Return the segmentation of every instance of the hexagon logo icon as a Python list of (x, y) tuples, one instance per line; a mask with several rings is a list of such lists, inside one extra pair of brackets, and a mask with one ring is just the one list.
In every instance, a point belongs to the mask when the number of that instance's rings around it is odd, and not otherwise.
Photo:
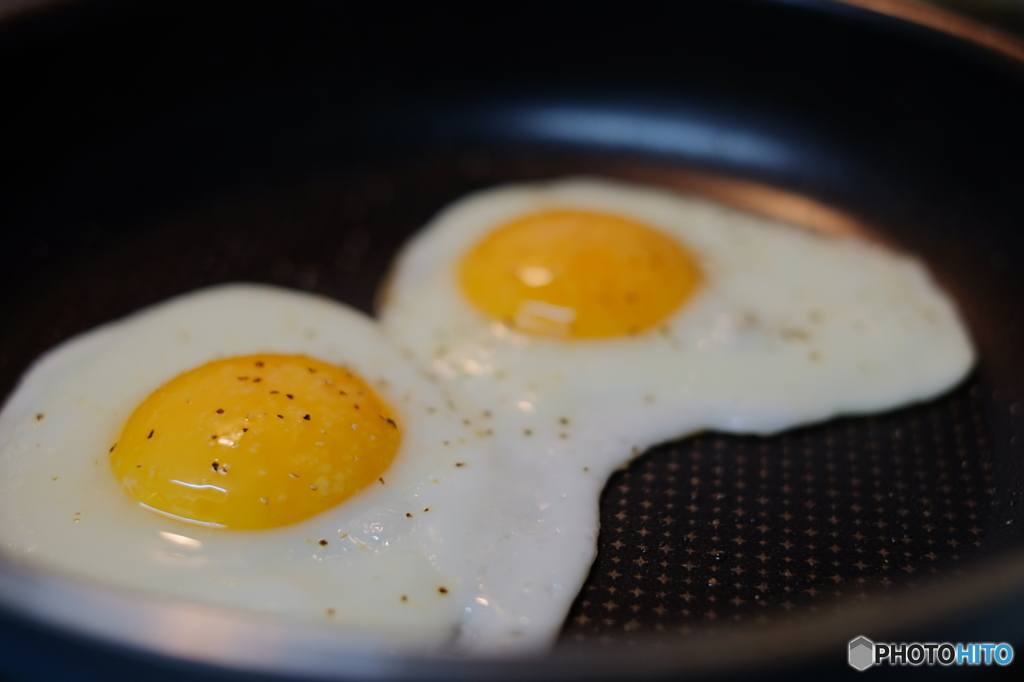
[(849, 642), (848, 657), (849, 665), (859, 671), (863, 671), (873, 665), (874, 651), (874, 643), (865, 637), (859, 636)]

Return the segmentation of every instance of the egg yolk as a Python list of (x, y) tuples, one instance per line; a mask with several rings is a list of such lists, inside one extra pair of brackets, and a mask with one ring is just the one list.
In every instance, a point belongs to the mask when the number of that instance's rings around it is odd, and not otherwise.
[(294, 523), (332, 507), (370, 485), (384, 483), (383, 475), (396, 453), (402, 435), (392, 410), (361, 377), (344, 368), (303, 356), (255, 355), (214, 361), (176, 377), (149, 396), (131, 415), (110, 452), (112, 469), (126, 492), (143, 506), (183, 521), (232, 529), (266, 529)]
[(702, 275), (694, 257), (678, 242), (651, 227), (617, 216), (580, 210), (550, 210), (518, 219), (493, 231), (462, 258), (459, 276), (462, 289), (470, 301), (485, 313), (523, 331), (533, 334), (569, 338), (611, 337), (637, 333), (662, 321), (688, 299), (699, 285)]

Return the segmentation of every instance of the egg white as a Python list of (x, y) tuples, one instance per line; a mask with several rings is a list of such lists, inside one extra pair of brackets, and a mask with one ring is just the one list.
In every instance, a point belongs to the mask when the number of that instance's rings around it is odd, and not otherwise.
[[(479, 592), (487, 606), (466, 617), (466, 648), (488, 650), (514, 638), (541, 635), (521, 632), (521, 624), (556, 607), (566, 613), (586, 574), (557, 568), (578, 565), (593, 554), (598, 527), (598, 497), (609, 474), (651, 445), (708, 429), (737, 433), (767, 434), (836, 416), (884, 410), (937, 395), (959, 382), (974, 363), (973, 349), (955, 307), (916, 259), (855, 238), (826, 237), (716, 204), (661, 190), (602, 180), (573, 179), (556, 182), (507, 186), (480, 192), (450, 205), (409, 242), (397, 259), (380, 305), (381, 323), (390, 337), (451, 387), (466, 410), (489, 414), (510, 489), (502, 493), (506, 526), (515, 528), (487, 548), (491, 556), (480, 564), (503, 567), (503, 576)], [(530, 213), (565, 208), (604, 212), (636, 220), (677, 239), (694, 254), (706, 278), (696, 295), (660, 325), (641, 333), (621, 338), (567, 340), (526, 335), (478, 311), (462, 293), (457, 278), (461, 258), (493, 229)]]
[[(40, 359), (25, 376), (0, 415), (0, 539), (4, 552), (24, 564), (129, 590), (240, 609), (297, 621), (313, 621), (396, 651), (442, 651), (452, 647), (481, 569), (469, 560), (482, 540), (475, 522), (493, 507), (487, 493), (495, 484), (488, 443), (466, 427), (442, 389), (430, 383), (416, 367), (402, 360), (369, 318), (325, 299), (259, 285), (230, 285), (184, 295), (72, 339)], [(172, 521), (140, 507), (121, 490), (109, 466), (108, 450), (124, 420), (148, 394), (178, 374), (218, 358), (259, 352), (304, 354), (353, 369), (378, 390), (399, 415), (403, 436), (398, 454), (383, 479), (346, 502), (305, 521), (275, 530), (223, 531)]]
[[(402, 250), (381, 308), (383, 325), (325, 299), (263, 286), (226, 286), (186, 295), (71, 340), (40, 359), (0, 413), (0, 540), (6, 553), (27, 564), (125, 588), (331, 626), (347, 641), (368, 637), (396, 651), (455, 651), (485, 655), (541, 651), (552, 644), (595, 555), (599, 494), (611, 472), (652, 444), (709, 428), (732, 432), (768, 433), (840, 414), (879, 410), (935, 395), (959, 381), (974, 360), (972, 348), (954, 307), (915, 259), (851, 239), (824, 238), (710, 203), (619, 183), (574, 180), (495, 189), (464, 199), (441, 214)], [(354, 368), (400, 413), (404, 432), (401, 450), (382, 484), (300, 524), (264, 531), (220, 531), (181, 524), (142, 510), (121, 491), (109, 469), (106, 452), (121, 423), (150, 392), (174, 376), (217, 358), (258, 352), (301, 353)], [(529, 212), (566, 207), (609, 212), (642, 222), (678, 238), (696, 255), (707, 279), (693, 300), (656, 328), (622, 339), (568, 341), (527, 336), (485, 317), (464, 299), (456, 280), (459, 259), (491, 229)]]

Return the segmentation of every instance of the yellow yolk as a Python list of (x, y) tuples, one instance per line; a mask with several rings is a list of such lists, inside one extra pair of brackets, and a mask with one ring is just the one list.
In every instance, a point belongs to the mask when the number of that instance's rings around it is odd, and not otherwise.
[(635, 333), (656, 325), (684, 303), (700, 283), (700, 270), (693, 256), (678, 242), (647, 226), (621, 217), (579, 210), (552, 210), (520, 218), (493, 231), (463, 258), (459, 274), (461, 286), (468, 299), (485, 313), (529, 333), (570, 338), (610, 337)]
[(214, 361), (176, 377), (149, 396), (129, 418), (110, 453), (112, 469), (128, 494), (147, 508), (185, 521), (232, 529), (264, 529), (295, 523), (334, 506), (369, 485), (378, 484), (397, 451), (401, 435), (393, 411), (361, 378), (344, 368), (302, 356), (256, 355)]

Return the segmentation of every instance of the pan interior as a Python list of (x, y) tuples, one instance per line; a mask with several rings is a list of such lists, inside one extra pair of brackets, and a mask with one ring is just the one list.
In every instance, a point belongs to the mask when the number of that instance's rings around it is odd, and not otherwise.
[[(720, 622), (778, 624), (854, 601), (877, 600), (934, 581), (962, 576), (977, 558), (1017, 539), (996, 440), (988, 415), (993, 411), (1019, 412), (1019, 402), (1006, 406), (981, 369), (945, 398), (882, 415), (840, 419), (773, 437), (743, 437), (710, 433), (655, 448), (612, 477), (602, 497), (599, 556), (564, 628), (563, 640), (605, 644), (658, 632), (691, 635)], [(497, 154), (475, 149), (447, 158), (408, 161), (332, 175), (267, 193), (230, 199), (141, 231), (71, 267), (36, 298), (34, 309), (22, 315), (17, 333), (7, 334), (2, 382), (8, 391), (22, 369), (52, 341), (184, 291), (220, 282), (261, 281), (317, 292), (370, 311), (374, 293), (399, 243), (443, 204), (473, 189), (503, 182), (587, 172), (685, 189), (708, 188), (713, 176), (681, 172), (675, 165), (568, 157), (563, 153)], [(718, 178), (714, 187), (735, 187), (740, 196), (780, 196), (762, 187)]]

